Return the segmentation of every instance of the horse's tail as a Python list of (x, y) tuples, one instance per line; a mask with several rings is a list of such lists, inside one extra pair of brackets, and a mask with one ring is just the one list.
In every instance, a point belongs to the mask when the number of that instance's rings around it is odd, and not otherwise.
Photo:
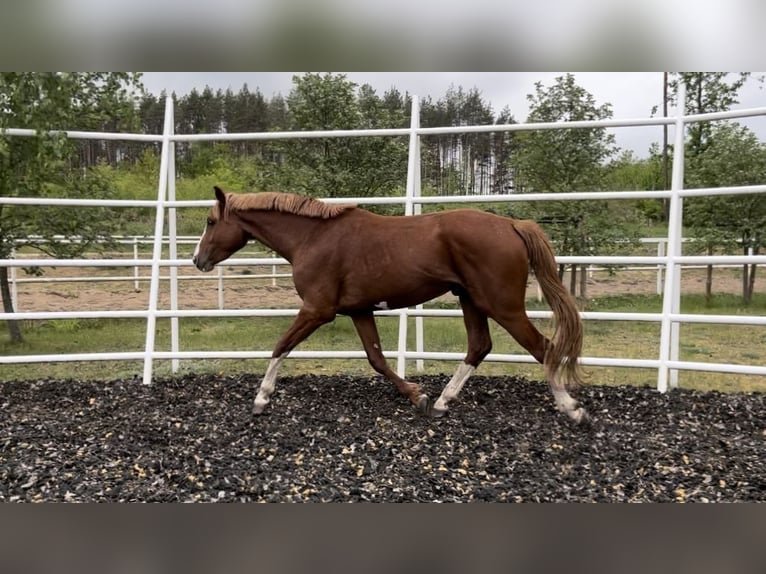
[(553, 250), (551, 244), (542, 228), (536, 222), (525, 220), (514, 220), (513, 227), (523, 240), (527, 248), (529, 261), (546, 300), (553, 311), (555, 326), (551, 344), (545, 351), (544, 366), (546, 375), (552, 382), (559, 368), (563, 367), (567, 386), (575, 387), (582, 384), (582, 374), (578, 359), (582, 353), (583, 325), (574, 299), (559, 279)]

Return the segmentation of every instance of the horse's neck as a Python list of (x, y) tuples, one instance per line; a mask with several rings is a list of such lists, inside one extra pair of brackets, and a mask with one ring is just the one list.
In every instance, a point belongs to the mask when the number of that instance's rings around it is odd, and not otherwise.
[(299, 247), (313, 235), (322, 220), (309, 218), (287, 213), (266, 211), (250, 213), (241, 218), (246, 230), (257, 240), (287, 259), (291, 260)]

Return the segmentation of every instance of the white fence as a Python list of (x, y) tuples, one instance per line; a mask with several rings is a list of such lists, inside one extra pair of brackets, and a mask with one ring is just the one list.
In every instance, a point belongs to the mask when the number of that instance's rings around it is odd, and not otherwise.
[[(34, 284), (67, 283), (132, 282), (136, 292), (141, 291), (141, 285), (151, 281), (151, 274), (143, 273), (140, 266), (135, 266), (123, 275), (112, 275), (106, 276), (80, 275), (27, 277), (18, 275), (17, 267), (10, 267), (9, 282), (14, 310), (21, 311), (18, 298), (19, 285)], [(277, 286), (277, 279), (285, 279), (293, 277), (289, 269), (289, 262), (273, 253), (259, 252), (251, 252), (253, 256), (272, 257), (272, 262), (269, 273), (245, 274), (237, 274), (226, 272), (226, 265), (217, 265), (215, 275), (201, 274), (178, 276), (177, 281), (216, 281), (218, 309), (225, 309), (225, 281), (256, 280), (269, 279), (272, 286)], [(137, 260), (141, 254), (140, 246), (153, 246), (155, 240), (146, 236), (136, 235), (131, 236), (115, 235), (109, 238), (110, 244), (121, 245), (128, 245), (132, 248), (133, 258)], [(640, 243), (647, 245), (656, 245), (657, 257), (663, 257), (667, 250), (668, 237), (647, 237), (639, 239)], [(656, 272), (656, 294), (662, 294), (664, 286), (664, 265), (658, 263), (654, 268)], [(597, 273), (611, 273), (613, 268), (591, 264), (587, 268), (588, 277), (592, 277)], [(196, 245), (199, 240), (198, 236), (176, 236), (176, 245)], [(42, 240), (38, 237), (30, 236), (26, 239), (19, 239), (15, 243), (17, 249), (29, 243), (31, 238), (36, 244)], [(639, 266), (621, 266), (619, 271), (646, 271), (652, 269), (644, 265)], [(75, 237), (53, 236), (54, 240), (64, 243), (78, 242), (81, 238)], [(684, 270), (706, 268), (706, 265), (679, 265)], [(165, 235), (162, 239), (163, 245), (170, 245), (171, 238)], [(238, 257), (246, 256), (249, 252), (246, 248), (237, 253)], [(741, 268), (737, 265), (718, 265), (717, 268)], [(543, 297), (538, 284), (537, 289), (537, 300), (542, 301)], [(169, 275), (161, 275), (159, 280), (170, 280)], [(748, 251), (751, 256), (753, 252), (752, 246)], [(688, 242), (688, 238), (681, 241)]]
[[(2, 313), (0, 319), (139, 318), (147, 320), (144, 350), (121, 352), (1, 356), (0, 363), (31, 363), (73, 361), (144, 360), (143, 382), (151, 383), (154, 360), (171, 360), (173, 371), (178, 370), (179, 360), (269, 358), (272, 350), (231, 351), (179, 350), (178, 319), (189, 317), (258, 317), (295, 316), (296, 309), (208, 310), (178, 310), (178, 267), (191, 265), (190, 261), (177, 259), (176, 210), (180, 208), (211, 206), (213, 201), (177, 201), (175, 194), (175, 142), (259, 139), (295, 139), (332, 137), (409, 136), (409, 154), (406, 190), (404, 197), (327, 199), (331, 201), (365, 204), (404, 204), (405, 215), (418, 214), (423, 203), (493, 202), (661, 198), (670, 200), (670, 211), (666, 254), (654, 256), (602, 256), (558, 257), (558, 263), (596, 265), (652, 265), (665, 269), (662, 313), (583, 312), (583, 320), (632, 321), (660, 322), (661, 326), (659, 348), (655, 359), (584, 357), (582, 363), (589, 366), (653, 368), (657, 370), (657, 388), (662, 392), (677, 384), (677, 370), (766, 375), (765, 366), (679, 361), (679, 326), (683, 323), (766, 325), (766, 316), (680, 314), (680, 265), (766, 264), (766, 256), (681, 256), (682, 201), (684, 197), (736, 194), (766, 194), (766, 185), (683, 190), (684, 150), (684, 128), (687, 123), (766, 115), (766, 107), (688, 116), (682, 115), (686, 93), (680, 85), (676, 117), (547, 123), (429, 128), (419, 128), (419, 99), (413, 98), (410, 128), (399, 129), (349, 130), (302, 132), (175, 135), (172, 100), (167, 99), (163, 135), (65, 132), (71, 138), (162, 142), (157, 199), (152, 201), (15, 198), (0, 198), (0, 204), (133, 207), (151, 207), (157, 209), (151, 257), (126, 259), (56, 259), (20, 258), (0, 260), (0, 265), (12, 267), (44, 266), (81, 267), (120, 267), (149, 268), (150, 286), (148, 307), (142, 310)], [(514, 195), (420, 197), (420, 137), (425, 135), (551, 129), (609, 128), (672, 125), (675, 133), (671, 190), (650, 191), (547, 193)], [(416, 308), (381, 312), (377, 315), (399, 317), (399, 340), (397, 349), (386, 353), (386, 357), (396, 359), (398, 373), (404, 377), (408, 360), (462, 360), (463, 354), (424, 350), (422, 333), (424, 317), (460, 316), (460, 310)], [(171, 318), (171, 352), (162, 352), (154, 349), (157, 318)], [(291, 358), (365, 358), (362, 350), (348, 351), (293, 351)], [(168, 309), (159, 309), (158, 298), (161, 271), (167, 267), (170, 284), (170, 304)], [(529, 355), (490, 354), (486, 360), (505, 362), (535, 362)], [(228, 260), (227, 265), (274, 265), (274, 258), (239, 258)], [(416, 349), (407, 348), (408, 317), (416, 317)], [(166, 209), (168, 218), (169, 258), (161, 257)], [(35, 135), (31, 130), (7, 130), (11, 136), (24, 137)], [(532, 318), (550, 317), (550, 312), (529, 312)]]
[[(137, 265), (123, 275), (96, 276), (90, 275), (72, 275), (53, 277), (48, 276), (32, 277), (20, 276), (16, 267), (11, 267), (9, 274), (9, 283), (14, 310), (20, 311), (18, 292), (19, 286), (31, 284), (120, 282), (132, 282), (135, 292), (141, 291), (141, 285), (151, 281), (151, 274), (143, 273), (141, 267)], [(270, 279), (272, 287), (277, 284), (276, 280), (290, 278), (289, 262), (273, 253), (253, 252), (256, 256), (271, 257), (272, 262), (269, 273), (241, 275), (226, 273), (224, 265), (218, 265), (216, 275), (201, 274), (177, 276), (177, 281), (217, 281), (218, 309), (224, 309), (224, 280), (236, 281), (246, 279)], [(132, 246), (133, 260), (138, 260), (140, 255), (140, 246), (148, 245), (153, 246), (155, 239), (144, 236), (127, 236), (118, 235), (110, 237), (109, 244)], [(200, 237), (179, 236), (175, 238), (176, 245), (196, 245)], [(64, 243), (81, 241), (78, 237), (53, 236), (53, 239)], [(28, 239), (15, 241), (16, 250), (31, 242)], [(169, 245), (171, 241), (170, 237), (166, 236), (162, 238), (162, 245)], [(159, 280), (170, 280), (170, 275), (161, 275)], [(238, 256), (247, 255), (248, 251), (245, 249), (238, 252)], [(45, 264), (46, 259), (40, 257), (39, 262)], [(40, 239), (32, 236), (36, 243), (40, 243)]]
[[(277, 286), (277, 279), (288, 279), (292, 277), (288, 262), (274, 253), (258, 252), (249, 253), (246, 248), (237, 253), (238, 259), (249, 254), (254, 257), (272, 257), (272, 263), (267, 273), (257, 273), (239, 274), (227, 271), (228, 266), (223, 264), (216, 266), (216, 274), (179, 275), (177, 281), (211, 282), (216, 281), (218, 309), (225, 309), (225, 282), (268, 280), (271, 286)], [(19, 286), (38, 284), (96, 283), (132, 282), (135, 292), (140, 292), (143, 285), (151, 281), (151, 273), (145, 273), (140, 266), (135, 266), (122, 275), (95, 276), (91, 274), (76, 274), (61, 276), (20, 276), (15, 266), (10, 268), (9, 281), (13, 306), (16, 311), (22, 311), (18, 295)], [(131, 245), (134, 261), (141, 255), (139, 246), (153, 245), (154, 240), (145, 236), (112, 236), (109, 244)], [(665, 266), (658, 264), (654, 266), (621, 266), (619, 271), (647, 271), (656, 270), (656, 294), (662, 294)], [(655, 238), (641, 238), (639, 243), (655, 245), (658, 257), (664, 257), (668, 238), (662, 237)], [(589, 278), (598, 273), (612, 273), (614, 268), (589, 264), (586, 269)], [(200, 237), (178, 236), (175, 244), (191, 246), (198, 243)], [(54, 236), (55, 241), (68, 242), (77, 241), (77, 238), (67, 238), (63, 236)], [(707, 268), (705, 265), (681, 265), (684, 270)], [(538, 284), (536, 287), (537, 301), (543, 301), (543, 295)], [(26, 245), (29, 240), (18, 240), (16, 244), (17, 248)], [(720, 265), (716, 268), (741, 268), (736, 265)], [(162, 245), (169, 245), (171, 239), (165, 235)], [(165, 281), (170, 279), (170, 275), (160, 275), (160, 280)], [(45, 259), (41, 257), (40, 262), (45, 263)]]

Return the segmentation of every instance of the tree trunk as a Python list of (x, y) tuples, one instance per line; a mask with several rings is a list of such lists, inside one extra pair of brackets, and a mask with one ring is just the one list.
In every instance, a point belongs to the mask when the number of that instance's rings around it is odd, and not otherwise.
[[(747, 263), (743, 264), (742, 283), (742, 296), (745, 303), (749, 302), (748, 296), (748, 292), (750, 283), (749, 276), (749, 267)], [(744, 255), (748, 255), (748, 249), (747, 242), (743, 240), (743, 249)]]
[(564, 275), (566, 267), (564, 264), (559, 264), (558, 267), (558, 274), (559, 280), (563, 282)]
[(587, 275), (586, 271), (587, 267), (586, 265), (582, 265), (580, 269), (580, 309), (583, 310), (586, 308), (587, 300)]
[[(747, 304), (751, 303), (754, 292), (756, 273), (756, 264), (751, 264), (750, 266), (748, 287), (745, 294), (745, 303)], [(753, 255), (758, 255), (760, 250), (757, 245), (753, 250)]]
[[(706, 306), (710, 306), (712, 301), (712, 293), (713, 271), (713, 265), (708, 265), (706, 269), (705, 297)], [(713, 249), (712, 245), (709, 245), (707, 251), (708, 256), (713, 256)]]
[(577, 264), (572, 264), (570, 268), (570, 283), (569, 290), (573, 297), (576, 296), (577, 276)]
[(749, 277), (749, 282), (748, 287), (746, 292), (745, 303), (748, 304), (751, 304), (754, 291), (756, 272), (756, 264), (751, 264), (750, 268)]
[[(9, 282), (8, 271), (8, 267), (0, 266), (0, 290), (2, 297), (3, 308), (5, 313), (13, 313), (14, 311)], [(21, 331), (20, 322), (17, 320), (8, 320), (7, 322), (11, 343), (21, 343), (23, 339)]]

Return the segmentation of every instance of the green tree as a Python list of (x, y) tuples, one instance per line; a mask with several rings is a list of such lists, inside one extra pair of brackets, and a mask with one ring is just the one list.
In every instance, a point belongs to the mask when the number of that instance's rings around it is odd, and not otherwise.
[(290, 128), (290, 124), (288, 108), (286, 99), (280, 94), (276, 94), (268, 101), (266, 109), (268, 128), (272, 130), (285, 131)]
[[(224, 129), (227, 133), (264, 132), (269, 130), (267, 108), (267, 102), (260, 90), (250, 91), (246, 83), (236, 95), (229, 89), (223, 97), (223, 117)], [(237, 152), (241, 156), (254, 156), (262, 157), (263, 153), (264, 143), (260, 141), (244, 140), (229, 143), (229, 147)]]
[[(688, 168), (687, 180), (690, 187), (718, 187), (756, 185), (766, 181), (766, 146), (748, 129), (735, 122), (715, 124), (708, 133), (708, 140), (703, 151), (687, 160)], [(746, 255), (751, 248), (756, 255), (764, 245), (766, 225), (766, 201), (762, 194), (746, 194), (742, 195), (725, 195), (691, 198), (686, 200), (687, 223), (691, 233), (711, 255), (717, 247), (732, 245), (737, 241)], [(742, 296), (746, 303), (751, 301), (754, 288), (756, 268), (755, 264), (743, 266)], [(712, 266), (708, 266), (706, 286), (706, 296), (709, 301), (712, 296)]]
[(148, 93), (144, 93), (139, 102), (139, 106), (140, 128), (142, 133), (151, 134), (162, 134), (164, 128), (165, 102), (167, 95), (164, 89), (158, 97)]
[[(355, 96), (356, 84), (350, 81), (342, 74), (316, 74), (308, 73), (301, 76), (293, 76), (293, 88), (287, 98), (292, 130), (304, 131), (353, 129), (358, 126), (360, 116)], [(354, 195), (350, 165), (354, 161), (351, 150), (354, 141), (346, 138), (304, 139), (298, 146), (293, 142), (285, 142), (284, 148), (289, 166), (289, 186), (305, 194), (335, 196)]]
[[(639, 190), (644, 191), (659, 190), (664, 188), (662, 165), (662, 159), (658, 145), (654, 144), (650, 151), (650, 156), (645, 159), (636, 158), (632, 151), (624, 151), (606, 166), (603, 183), (605, 189), (617, 191), (628, 191)], [(664, 220), (664, 215), (661, 203), (653, 199), (642, 199), (635, 202), (634, 207), (647, 220), (658, 222)]]
[[(515, 184), (515, 178), (516, 167), (512, 161), (516, 135), (512, 132), (505, 131), (491, 134), (492, 148), (492, 156), (495, 167), (493, 174), (493, 178), (491, 190), (495, 193), (509, 193), (513, 191)], [(517, 123), (511, 113), (510, 108), (505, 106), (495, 120), (495, 124), (499, 125), (512, 124)]]
[[(738, 93), (750, 76), (750, 72), (731, 73), (725, 72), (679, 72), (670, 74), (669, 86), (670, 90), (670, 102), (677, 101), (679, 83), (685, 83), (686, 90), (685, 114), (698, 114), (728, 110), (734, 104), (738, 103)], [(686, 155), (692, 157), (702, 153), (709, 143), (713, 126), (712, 122), (696, 122), (689, 125), (687, 129), (689, 140), (685, 151)]]
[[(141, 87), (139, 75), (126, 73), (22, 73), (2, 72), (0, 76), (0, 197), (106, 197), (110, 194), (105, 170), (97, 167), (89, 170), (71, 169), (70, 159), (75, 146), (62, 134), (49, 134), (48, 130), (92, 130), (108, 124), (119, 130), (135, 129), (137, 100)], [(106, 209), (80, 208), (26, 207), (0, 204), (0, 258), (10, 258), (17, 240), (38, 234), (42, 240), (31, 245), (54, 256), (70, 257), (82, 252), (102, 236), (113, 233), (115, 220)], [(0, 289), (5, 312), (13, 312), (7, 267), (0, 267)], [(17, 342), (23, 339), (18, 321), (7, 321), (11, 341)], [(22, 128), (36, 130), (32, 137), (8, 136), (5, 128)], [(82, 235), (82, 243), (58, 242), (53, 237), (58, 234), (69, 236)]]
[[(221, 133), (225, 129), (224, 106), (224, 94), (220, 89), (215, 94), (209, 86), (205, 86), (201, 94), (195, 88), (186, 96), (178, 99), (175, 103), (176, 110), (175, 127), (177, 132), (182, 134)], [(178, 167), (180, 172), (192, 177), (201, 175), (214, 168), (228, 149), (228, 145), (208, 142), (194, 142), (177, 145), (178, 157)]]
[[(692, 187), (713, 187), (719, 185), (745, 185), (744, 181), (762, 183), (763, 179), (753, 180), (759, 172), (757, 166), (749, 165), (748, 171), (737, 173), (732, 166), (742, 166), (743, 161), (749, 164), (756, 153), (753, 145), (755, 140), (737, 129), (721, 128), (722, 122), (696, 122), (688, 125), (685, 149), (685, 184)], [(758, 248), (760, 243), (755, 234), (747, 231), (744, 227), (735, 231), (721, 216), (726, 213), (735, 215), (742, 206), (742, 196), (716, 196), (690, 199), (685, 202), (685, 222), (693, 237), (710, 254), (730, 243), (733, 234), (739, 237), (746, 253), (749, 247)], [(676, 101), (680, 82), (686, 86), (686, 98), (685, 113), (692, 114), (725, 111), (738, 102), (739, 91), (752, 76), (749, 72), (732, 73), (722, 72), (681, 72), (671, 74), (670, 88), (672, 101)], [(754, 282), (749, 279), (750, 269), (745, 265), (743, 277), (743, 298), (749, 302), (751, 290), (748, 286)], [(709, 302), (712, 296), (713, 266), (707, 266), (706, 298)], [(718, 173), (712, 172), (709, 167), (714, 164), (721, 169)], [(729, 163), (716, 161), (721, 156), (726, 156)], [(735, 148), (744, 153), (741, 157), (736, 157)], [(715, 137), (720, 137), (724, 140), (716, 145)]]
[[(578, 129), (537, 130), (519, 133), (515, 140), (516, 188), (519, 193), (572, 192), (602, 189), (605, 163), (615, 152), (614, 139), (604, 128)], [(555, 201), (535, 202), (527, 208), (526, 216), (536, 219), (546, 226), (562, 255), (583, 255), (606, 252), (614, 248), (616, 241), (637, 236), (635, 212), (617, 204), (620, 200), (610, 201)], [(535, 93), (527, 96), (530, 103), (529, 122), (552, 122), (608, 119), (612, 116), (611, 106), (607, 104), (597, 105), (593, 96), (576, 83), (574, 75), (568, 74), (557, 78), (552, 86), (546, 87), (537, 82)], [(583, 304), (586, 298), (584, 267), (580, 279), (580, 297)], [(570, 290), (575, 294), (577, 266), (573, 266), (570, 278)], [(563, 276), (564, 269), (561, 265), (560, 272)]]
[[(335, 197), (386, 195), (403, 186), (406, 179), (407, 141), (403, 138), (381, 137), (321, 138), (279, 143), (284, 160), (273, 173), (266, 173), (263, 185), (273, 185), (307, 194)], [(390, 110), (368, 85), (357, 90), (357, 85), (341, 74), (308, 74), (293, 77), (294, 86), (287, 99), (289, 129), (300, 131), (400, 127), (402, 116)]]
[[(431, 186), (440, 194), (486, 194), (493, 191), (494, 171), (498, 159), (493, 155), (496, 150), (495, 141), (504, 139), (502, 134), (486, 133), (456, 133), (447, 135), (424, 138), (423, 143), (424, 172), (427, 184)], [(444, 96), (434, 103), (430, 98), (426, 98), (421, 104), (421, 124), (425, 127), (484, 125), (490, 125), (496, 122), (491, 105), (483, 99), (480, 91), (476, 88), (466, 91), (460, 86), (451, 85)]]
[(409, 127), (411, 118), (412, 97), (408, 94), (402, 95), (394, 86), (383, 94), (381, 105), (386, 114), (388, 114), (388, 121), (389, 127), (396, 128), (404, 128)]

